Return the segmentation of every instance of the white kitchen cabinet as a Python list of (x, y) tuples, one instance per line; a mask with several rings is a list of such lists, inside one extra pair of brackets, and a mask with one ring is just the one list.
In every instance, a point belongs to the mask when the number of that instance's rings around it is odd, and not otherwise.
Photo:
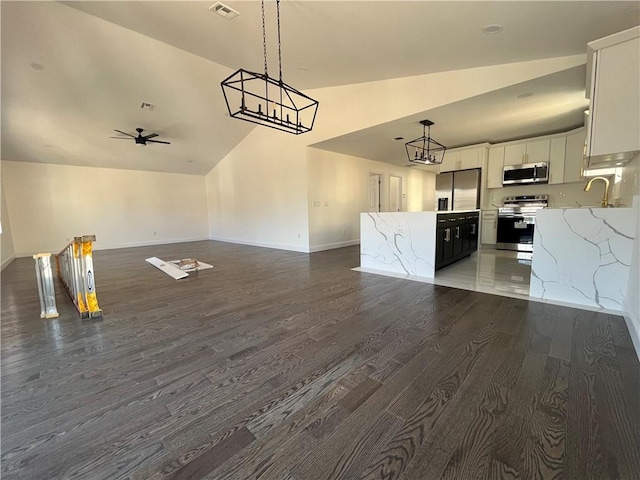
[(500, 146), (498, 147), (490, 147), (489, 150), (487, 166), (487, 188), (502, 188), (503, 173), (505, 150), (505, 146)]
[(497, 210), (482, 210), (481, 231), (481, 244), (495, 245), (497, 241)]
[(526, 153), (526, 143), (518, 143), (504, 146), (504, 159), (503, 166), (515, 165), (519, 165), (527, 162), (523, 161), (525, 157)]
[(526, 147), (527, 147), (526, 158), (523, 163), (530, 163), (549, 162), (550, 156), (550, 151), (551, 139), (540, 140), (531, 142), (527, 142)]
[(549, 160), (549, 184), (560, 184), (564, 183), (565, 158), (566, 146), (566, 137), (562, 136), (562, 137), (551, 138), (551, 144)]
[(457, 166), (459, 163), (459, 155), (460, 157), (459, 151), (455, 151), (447, 150), (445, 153), (443, 161), (440, 165), (439, 172), (441, 173), (453, 171), (458, 170)]
[(566, 147), (564, 167), (564, 183), (577, 182), (583, 179), (582, 175), (586, 134), (586, 131), (583, 129), (575, 133), (568, 135), (566, 139)]
[(589, 158), (589, 166), (611, 163), (625, 162), (633, 158), (635, 152), (640, 150), (640, 26), (588, 43), (587, 94), (591, 101), (589, 119), (587, 126), (587, 154)]
[(544, 162), (548, 162), (550, 154), (550, 145), (551, 143), (549, 139), (545, 139), (534, 141), (510, 144), (505, 146), (504, 166)]
[(486, 149), (485, 145), (480, 147), (462, 149), (448, 150), (445, 154), (444, 160), (440, 167), (440, 173), (452, 171), (481, 168), (483, 156)]
[(459, 169), (462, 170), (478, 168), (481, 168), (484, 155), (487, 147), (480, 147), (478, 148), (468, 149), (460, 151), (459, 160)]

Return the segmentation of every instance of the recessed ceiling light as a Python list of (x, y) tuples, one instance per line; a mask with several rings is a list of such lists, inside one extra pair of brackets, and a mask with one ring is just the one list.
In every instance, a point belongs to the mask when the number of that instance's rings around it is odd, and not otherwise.
[(398, 137), (394, 137), (393, 140), (398, 141), (404, 140), (404, 137), (400, 136)]
[(530, 97), (534, 95), (532, 92), (525, 92), (518, 95), (517, 94), (517, 98), (526, 98)]
[(503, 31), (503, 26), (498, 24), (491, 24), (493, 25), (488, 25), (482, 28), (482, 32), (486, 34), (495, 34), (499, 33)]
[(39, 71), (43, 70), (46, 68), (42, 65), (34, 62), (30, 64), (31, 68), (32, 68)]
[(209, 10), (229, 20), (236, 18), (240, 13), (221, 2), (217, 2), (209, 8)]

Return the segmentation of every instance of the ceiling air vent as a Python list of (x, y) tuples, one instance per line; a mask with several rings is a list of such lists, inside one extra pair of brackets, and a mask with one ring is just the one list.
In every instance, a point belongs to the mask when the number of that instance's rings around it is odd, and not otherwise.
[(217, 2), (209, 8), (209, 10), (229, 20), (236, 18), (239, 14), (239, 13), (221, 2)]
[(156, 106), (157, 105), (147, 102), (142, 102), (140, 108), (144, 110), (148, 110), (151, 111), (155, 110)]

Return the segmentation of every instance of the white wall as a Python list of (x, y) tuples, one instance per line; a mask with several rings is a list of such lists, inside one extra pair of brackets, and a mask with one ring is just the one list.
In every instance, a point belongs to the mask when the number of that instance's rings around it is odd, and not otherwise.
[(580, 55), (465, 69), (341, 86), (316, 89), (305, 92), (320, 102), (314, 131), (304, 135), (308, 140), (309, 145), (341, 135), (420, 113), (444, 105), (578, 66), (586, 63), (586, 54)]
[(204, 177), (200, 176), (19, 162), (2, 161), (2, 174), (8, 214), (11, 224), (16, 256), (25, 256), (40, 252), (59, 252), (72, 236), (96, 234), (95, 249), (115, 248), (208, 239), (207, 203)]
[[(415, 76), (360, 84), (318, 89), (305, 92), (320, 102), (317, 120), (313, 131), (303, 135), (295, 136), (258, 126), (206, 176), (211, 238), (228, 241), (301, 251), (354, 238), (356, 230), (344, 231), (352, 221), (341, 219), (331, 222), (331, 232), (319, 239), (316, 224), (325, 224), (322, 218), (314, 218), (312, 227), (309, 217), (307, 185), (314, 185), (313, 199), (338, 198), (332, 182), (324, 181), (315, 183), (313, 174), (307, 172), (307, 155), (314, 150), (307, 147), (323, 140), (421, 112), (452, 102), (583, 64), (587, 60), (585, 55), (573, 56)], [(420, 190), (413, 180), (408, 180), (408, 191)], [(314, 217), (323, 217), (322, 213), (313, 213)]]
[(298, 251), (308, 252), (307, 183), (307, 163), (304, 143), (297, 137), (272, 129), (261, 127), (255, 129), (206, 176), (206, 185), (211, 239)]
[(5, 197), (4, 184), (4, 178), (2, 178), (2, 185), (0, 186), (1, 206), (1, 215), (0, 219), (2, 226), (2, 232), (0, 236), (1, 264), (0, 268), (4, 268), (12, 261), (15, 256), (15, 254), (11, 228)]
[(331, 152), (310, 147), (307, 151), (308, 173), (309, 251), (316, 251), (359, 243), (360, 239), (360, 213), (368, 211), (369, 173), (378, 173), (382, 176), (381, 195), (382, 211), (389, 211), (389, 176), (394, 175), (402, 178), (402, 191), (404, 196), (402, 207), (402, 211), (421, 211), (434, 209), (434, 197), (435, 175), (412, 168), (402, 167), (361, 158)]

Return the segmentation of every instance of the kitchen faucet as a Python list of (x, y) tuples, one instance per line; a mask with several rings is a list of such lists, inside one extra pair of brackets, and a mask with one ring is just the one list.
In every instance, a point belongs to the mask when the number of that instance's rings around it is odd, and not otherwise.
[(589, 191), (593, 182), (597, 180), (602, 180), (605, 184), (604, 196), (602, 198), (602, 207), (609, 207), (608, 198), (609, 181), (606, 177), (596, 176), (598, 177), (593, 177), (587, 184), (584, 189), (585, 193)]

